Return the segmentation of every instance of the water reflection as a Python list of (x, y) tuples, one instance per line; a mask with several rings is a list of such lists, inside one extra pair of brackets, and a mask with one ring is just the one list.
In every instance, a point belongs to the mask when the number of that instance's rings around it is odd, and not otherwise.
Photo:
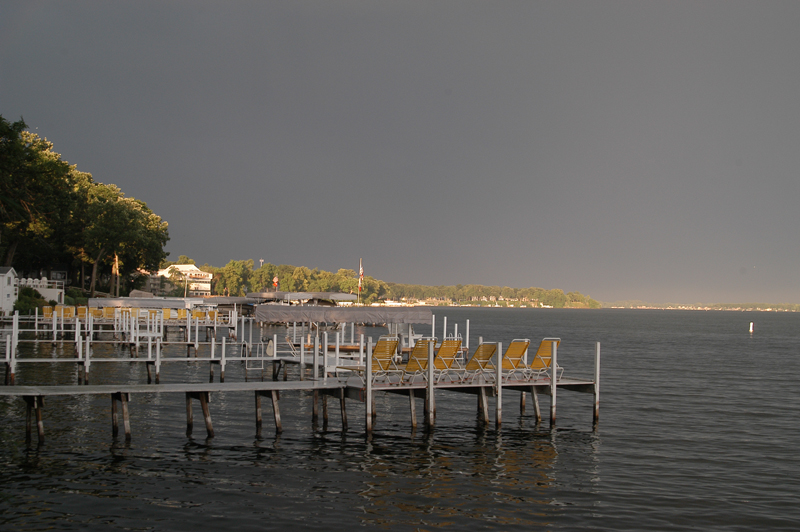
[(388, 528), (400, 524), (429, 527), (447, 527), (476, 522), (506, 526), (539, 526), (547, 524), (553, 498), (548, 492), (554, 482), (553, 471), (557, 456), (555, 443), (548, 435), (522, 440), (483, 430), (475, 430), (472, 442), (440, 438), (433, 434), (409, 441), (399, 439), (378, 437), (367, 443), (362, 469), (370, 476), (360, 494), (365, 501), (363, 523)]

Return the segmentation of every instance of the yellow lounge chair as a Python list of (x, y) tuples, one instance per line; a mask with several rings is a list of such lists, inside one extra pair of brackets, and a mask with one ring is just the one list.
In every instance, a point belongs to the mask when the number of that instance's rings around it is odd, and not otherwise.
[(402, 382), (406, 380), (406, 376), (410, 376), (409, 382), (413, 383), (416, 376), (421, 376), (427, 380), (428, 359), (429, 347), (432, 342), (435, 348), (437, 338), (423, 337), (416, 342), (409, 356), (408, 362), (402, 367), (403, 373), (401, 378)]
[[(388, 335), (380, 337), (376, 345), (372, 348), (371, 367), (371, 376), (372, 382), (376, 382), (379, 378), (384, 378), (386, 382), (391, 382), (391, 375), (400, 375), (402, 379), (402, 370), (395, 364), (394, 359), (399, 341), (399, 337), (395, 335)], [(367, 377), (364, 375), (366, 371), (366, 366), (356, 365), (341, 365), (336, 368), (338, 370), (346, 370), (358, 372), (364, 382)]]
[(458, 372), (461, 368), (458, 367), (457, 357), (460, 352), (461, 346), (461, 339), (444, 339), (436, 354), (434, 361), (434, 371), (438, 374), (436, 382), (440, 382), (443, 377), (453, 372)]
[[(526, 369), (527, 377), (529, 379), (537, 378), (544, 374), (549, 377), (553, 377), (550, 372), (551, 367), (552, 349), (553, 341), (557, 347), (560, 345), (560, 338), (544, 338), (541, 342), (533, 359)], [(556, 369), (561, 373), (556, 375), (557, 380), (561, 378), (561, 374), (563, 374), (563, 368), (559, 365)]]
[(462, 371), (463, 371), (462, 382), (470, 381), (470, 383), (474, 383), (475, 379), (483, 375), (486, 382), (494, 382), (496, 379), (496, 368), (492, 360), (497, 350), (497, 343), (480, 343), (474, 353)]
[(46, 319), (51, 319), (53, 314), (53, 307), (51, 306), (43, 306), (42, 309), (43, 313), (43, 317)]
[(518, 372), (522, 378), (526, 378), (528, 367), (525, 363), (525, 356), (530, 344), (530, 339), (514, 339), (508, 346), (503, 357), (503, 361), (502, 370), (507, 378)]

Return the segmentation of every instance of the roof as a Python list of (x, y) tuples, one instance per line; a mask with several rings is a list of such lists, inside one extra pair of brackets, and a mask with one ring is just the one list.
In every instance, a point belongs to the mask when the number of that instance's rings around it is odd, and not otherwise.
[(16, 271), (12, 268), (14, 267), (0, 267), (0, 274), (4, 275), (12, 271), (13, 271), (15, 276), (16, 276)]
[(427, 308), (343, 307), (295, 306), (268, 304), (256, 306), (255, 316), (257, 321), (272, 323), (292, 322), (361, 323), (411, 323), (432, 324), (432, 310)]
[(317, 299), (323, 300), (344, 301), (353, 301), (357, 300), (357, 295), (338, 292), (296, 292), (276, 291), (274, 292), (247, 293), (247, 297), (267, 301), (299, 301)]

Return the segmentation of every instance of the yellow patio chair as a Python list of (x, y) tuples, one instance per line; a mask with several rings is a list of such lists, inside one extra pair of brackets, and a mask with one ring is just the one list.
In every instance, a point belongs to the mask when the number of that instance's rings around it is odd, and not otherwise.
[(193, 310), (192, 313), (192, 318), (194, 319), (205, 320), (206, 318), (206, 312), (202, 310)]
[(497, 351), (497, 343), (480, 343), (462, 371), (461, 383), (469, 380), (470, 384), (483, 375), (485, 382), (494, 382), (496, 379), (496, 367), (492, 361), (492, 359)]
[(402, 377), (402, 370), (396, 366), (394, 359), (399, 341), (399, 337), (395, 335), (381, 336), (372, 351), (372, 377), (374, 381), (381, 377), (385, 377), (386, 381), (390, 383), (392, 374), (398, 374)]
[(53, 307), (51, 306), (43, 306), (42, 309), (43, 313), (43, 317), (47, 319), (52, 319), (53, 311)]
[(116, 308), (114, 307), (103, 307), (102, 312), (103, 310), (103, 318), (108, 319), (114, 319), (115, 317), (115, 312)]
[(406, 377), (410, 375), (410, 380), (407, 381), (413, 383), (416, 376), (421, 376), (427, 380), (428, 360), (429, 347), (432, 342), (435, 347), (437, 339), (430, 337), (423, 337), (416, 342), (409, 356), (408, 362), (401, 368), (403, 372), (400, 380), (406, 381)]
[(437, 375), (436, 382), (440, 382), (443, 377), (453, 372), (458, 372), (461, 368), (458, 367), (457, 357), (460, 352), (461, 346), (461, 339), (451, 339), (444, 339), (436, 354), (434, 361), (434, 371)]
[(87, 319), (88, 311), (87, 307), (83, 306), (78, 306), (76, 309), (76, 315), (79, 319), (83, 320)]
[(508, 346), (503, 357), (502, 370), (507, 379), (518, 372), (522, 378), (526, 378), (528, 367), (525, 362), (525, 356), (530, 344), (530, 339), (514, 339)]
[(162, 308), (163, 318), (164, 320), (168, 320), (172, 319), (172, 309), (168, 308)]
[(216, 321), (217, 315), (217, 310), (209, 310), (207, 314), (208, 314), (208, 320), (214, 322), (212, 321)]
[(187, 315), (187, 311), (184, 307), (184, 309), (176, 309), (177, 311), (177, 319), (180, 320), (186, 320)]
[(103, 308), (93, 307), (89, 309), (90, 314), (95, 318), (102, 318), (103, 316)]
[(391, 377), (398, 374), (402, 379), (402, 370), (398, 368), (394, 360), (399, 341), (399, 337), (395, 335), (387, 335), (381, 336), (376, 344), (372, 349), (371, 366), (371, 377), (366, 377), (366, 367), (359, 365), (343, 365), (337, 366), (336, 370), (345, 370), (358, 372), (362, 379), (362, 382), (366, 382), (366, 378), (371, 378), (373, 383), (382, 378), (387, 382), (391, 383)]
[[(551, 372), (552, 346), (554, 341), (557, 347), (560, 345), (560, 338), (544, 338), (541, 342), (533, 359), (526, 369), (527, 379), (534, 379), (544, 375), (552, 378)], [(556, 369), (556, 373), (562, 373), (556, 375), (556, 380), (560, 379), (564, 369), (559, 365)]]

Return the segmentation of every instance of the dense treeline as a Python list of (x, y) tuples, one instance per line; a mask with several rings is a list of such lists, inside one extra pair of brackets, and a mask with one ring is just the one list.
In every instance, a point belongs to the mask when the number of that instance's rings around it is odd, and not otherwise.
[(27, 130), (24, 121), (10, 122), (0, 116), (0, 259), (5, 266), (13, 266), (18, 273), (37, 275), (42, 271), (46, 276), (56, 267), (66, 269), (73, 286), (86, 287), (87, 270), (91, 270), (88, 288), (92, 294), (101, 278), (110, 292), (126, 293), (132, 288), (140, 270), (153, 271), (166, 257), (164, 246), (169, 238), (166, 223), (140, 200), (126, 197), (116, 185), (95, 182), (89, 173), (78, 171), (75, 165), (70, 165), (52, 150), (52, 143)]
[[(465, 304), (498, 304), (507, 305), (515, 303), (539, 306), (585, 308), (601, 308), (598, 302), (577, 292), (564, 293), (561, 289), (519, 288), (475, 285), (429, 286), (388, 283), (365, 274), (361, 294), (365, 304), (388, 299), (399, 300), (403, 299)], [(358, 279), (355, 269), (340, 269), (335, 273), (303, 266), (264, 264), (254, 270), (254, 260), (234, 260), (219, 268), (208, 265), (198, 266), (201, 270), (213, 273), (212, 293), (222, 295), (227, 287), (229, 295), (242, 296), (249, 292), (269, 291), (273, 289), (272, 280), (277, 276), (280, 282), (280, 291), (327, 291), (357, 293)], [(181, 255), (177, 264), (195, 264), (193, 260)], [(164, 262), (162, 268), (172, 263)]]

